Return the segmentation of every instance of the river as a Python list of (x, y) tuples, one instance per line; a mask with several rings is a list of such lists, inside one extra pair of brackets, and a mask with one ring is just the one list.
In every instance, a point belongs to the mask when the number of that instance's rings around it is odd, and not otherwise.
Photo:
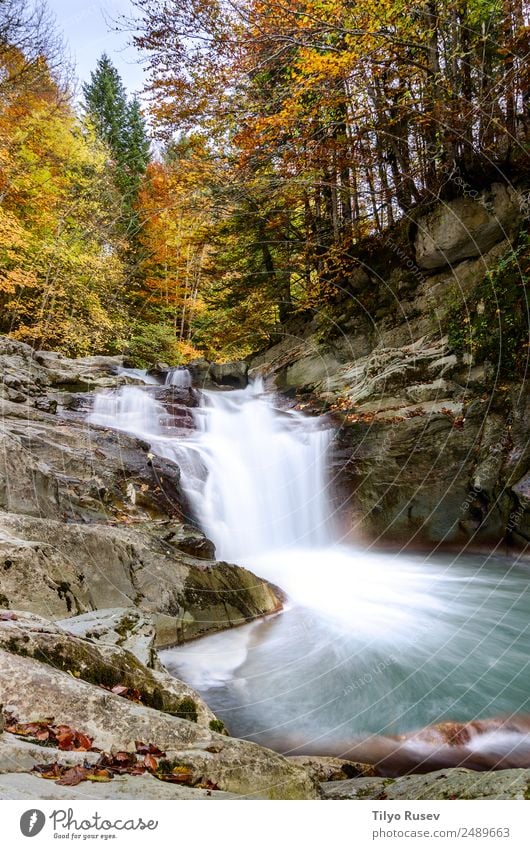
[[(530, 655), (530, 589), (528, 568), (514, 558), (479, 555), (419, 555), (373, 551), (341, 544), (334, 515), (329, 454), (335, 436), (327, 420), (281, 409), (258, 381), (244, 390), (204, 392), (202, 404), (194, 413), (196, 428), (186, 439), (172, 437), (164, 408), (140, 387), (125, 387), (117, 392), (97, 394), (91, 421), (135, 433), (150, 442), (153, 451), (176, 461), (182, 468), (182, 482), (198, 524), (216, 546), (217, 558), (239, 563), (281, 587), (288, 597), (282, 614), (161, 653), (163, 661), (172, 672), (196, 688), (235, 735), (273, 747), (310, 741), (325, 750), (327, 743), (370, 734), (398, 734), (447, 719), (460, 721), (530, 711), (529, 663)], [(179, 373), (178, 384), (187, 385), (186, 374)]]

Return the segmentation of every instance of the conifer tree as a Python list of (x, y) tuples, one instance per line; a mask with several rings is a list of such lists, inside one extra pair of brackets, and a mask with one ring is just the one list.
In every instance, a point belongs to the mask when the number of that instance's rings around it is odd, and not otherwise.
[(100, 140), (106, 144), (111, 154), (114, 165), (114, 181), (122, 197), (123, 215), (123, 229), (133, 242), (138, 228), (138, 223), (135, 208), (141, 182), (149, 161), (149, 140), (139, 101), (136, 96), (128, 103), (127, 95), (119, 73), (107, 55), (103, 54), (99, 60), (96, 69), (91, 75), (91, 81), (83, 86), (86, 114)]

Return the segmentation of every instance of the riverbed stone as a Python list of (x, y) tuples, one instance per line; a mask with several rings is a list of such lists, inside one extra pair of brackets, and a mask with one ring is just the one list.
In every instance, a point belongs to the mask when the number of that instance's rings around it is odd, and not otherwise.
[(438, 771), (424, 775), (410, 775), (395, 779), (366, 777), (327, 783), (321, 785), (325, 799), (414, 800), (517, 799), (528, 799), (530, 795), (530, 769), (512, 769), (493, 772), (480, 772), (459, 768)]
[(97, 783), (86, 781), (72, 787), (58, 785), (53, 781), (43, 779), (36, 775), (16, 773), (0, 775), (0, 799), (29, 800), (37, 799), (66, 801), (101, 800), (213, 800), (227, 800), (241, 798), (236, 794), (191, 787), (186, 787), (161, 781), (149, 775), (135, 776), (120, 776), (107, 783)]
[(364, 764), (330, 756), (302, 755), (288, 756), (288, 761), (304, 767), (315, 780), (320, 782), (343, 781), (353, 777), (366, 776), (373, 776), (375, 773), (375, 767), (370, 764)]
[(120, 608), (100, 609), (59, 621), (58, 625), (76, 636), (109, 645), (118, 646), (129, 651), (145, 666), (151, 668), (160, 668), (155, 647), (156, 633), (155, 622), (150, 615), (134, 607)]
[(215, 385), (230, 387), (234, 389), (238, 389), (245, 388), (248, 382), (248, 363), (244, 361), (234, 361), (236, 362), (218, 363), (212, 363), (209, 368), (208, 377)]
[(33, 614), (19, 611), (10, 611), (10, 615), (17, 618), (0, 620), (0, 648), (20, 656), (34, 658), (53, 668), (64, 671), (90, 683), (107, 688), (119, 686), (138, 692), (141, 703), (152, 707), (162, 712), (186, 718), (208, 728), (216, 717), (196, 691), (165, 671), (158, 662), (158, 669), (149, 669), (131, 652), (113, 643), (95, 642), (89, 638), (83, 638), (68, 630), (68, 619), (63, 623), (63, 627)]
[(158, 645), (171, 645), (241, 624), (280, 610), (282, 603), (272, 586), (246, 569), (228, 563), (198, 559), (181, 551), (172, 542), (149, 533), (149, 527), (71, 524), (0, 512), (0, 555), (0, 597), (2, 606), (22, 609), (54, 619), (83, 614), (91, 610), (136, 606), (155, 617)]

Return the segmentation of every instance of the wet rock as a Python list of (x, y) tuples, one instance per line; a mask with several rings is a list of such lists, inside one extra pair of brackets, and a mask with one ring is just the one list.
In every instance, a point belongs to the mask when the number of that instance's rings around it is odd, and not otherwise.
[(406, 387), (406, 394), (414, 403), (422, 403), (431, 401), (435, 401), (441, 398), (446, 399), (452, 398), (455, 394), (462, 393), (462, 388), (455, 383), (439, 378), (428, 383), (416, 384)]
[(43, 397), (35, 400), (35, 406), (38, 410), (55, 415), (57, 411), (58, 402), (57, 399), (47, 397)]
[[(25, 408), (26, 416), (19, 418), (4, 414), (0, 424), (0, 508), (24, 514), (82, 521), (108, 521), (128, 514), (135, 518), (154, 518), (180, 515), (182, 498), (179, 486), (179, 469), (176, 464), (151, 454), (148, 445), (135, 437), (95, 426), (89, 429), (83, 421), (76, 422), (68, 421)], [(128, 485), (134, 485), (137, 497), (132, 503), (127, 492)]]
[[(24, 773), (29, 773), (36, 765), (57, 763), (68, 766), (82, 765), (86, 762), (90, 764), (96, 763), (99, 757), (99, 753), (93, 752), (75, 752), (63, 751), (53, 747), (44, 746), (6, 732), (0, 739), (0, 778), (3, 774)], [(40, 789), (44, 789), (43, 784)]]
[(116, 385), (120, 382), (117, 377), (117, 370), (123, 366), (123, 356), (90, 356), (82, 358), (72, 359), (55, 352), (37, 351), (34, 355), (34, 361), (45, 370), (50, 385), (67, 388), (71, 391), (86, 391), (97, 387), (102, 388)]
[(58, 786), (55, 782), (41, 779), (37, 775), (19, 774), (0, 774), (0, 799), (12, 799), (21, 800), (25, 799), (62, 800), (113, 800), (117, 799), (160, 800), (214, 800), (237, 799), (237, 795), (220, 791), (181, 786), (160, 781), (149, 775), (137, 776), (122, 776), (107, 783), (84, 782), (74, 787)]
[(244, 568), (221, 562), (200, 560), (181, 551), (176, 544), (150, 533), (149, 526), (86, 525), (39, 519), (0, 512), (0, 526), (3, 530), (3, 540), (0, 544), (4, 567), (0, 563), (0, 594), (5, 606), (22, 609), (59, 619), (101, 608), (140, 606), (156, 618), (158, 645), (170, 645), (247, 622), (280, 609), (282, 604), (271, 586)]
[(338, 758), (331, 757), (304, 755), (288, 756), (289, 761), (304, 767), (315, 780), (319, 782), (343, 781), (354, 777), (363, 776), (373, 776), (375, 773), (375, 768), (371, 765), (358, 763)]
[(148, 375), (157, 379), (164, 384), (166, 376), (170, 369), (169, 363), (162, 362), (158, 362), (147, 371)]
[(186, 367), (190, 373), (192, 378), (192, 384), (200, 389), (208, 383), (208, 379), (210, 367), (210, 362), (205, 359), (197, 359), (186, 364)]
[(527, 799), (530, 794), (530, 770), (522, 769), (511, 769), (498, 772), (477, 772), (460, 768), (455, 768), (422, 775), (405, 776), (397, 779), (381, 778), (356, 778), (351, 780), (326, 783), (321, 785), (325, 799), (419, 800), (496, 799)]
[(221, 386), (230, 387), (236, 389), (245, 388), (248, 382), (248, 363), (241, 361), (236, 362), (222, 363), (211, 363), (208, 375), (212, 383)]
[(168, 521), (164, 521), (149, 524), (149, 532), (162, 541), (196, 558), (207, 560), (213, 560), (215, 556), (215, 547), (212, 541), (206, 538), (202, 532), (196, 528), (190, 525)]
[(154, 621), (151, 616), (134, 607), (122, 608), (100, 609), (85, 614), (58, 621), (58, 625), (74, 635), (107, 645), (117, 646), (130, 652), (144, 665), (149, 668), (160, 669), (155, 647), (156, 630)]

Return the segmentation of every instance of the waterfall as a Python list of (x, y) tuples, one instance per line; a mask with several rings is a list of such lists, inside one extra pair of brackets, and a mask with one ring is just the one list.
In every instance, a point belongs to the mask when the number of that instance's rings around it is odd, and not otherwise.
[(184, 480), (189, 482), (188, 495), (204, 531), (215, 543), (218, 557), (238, 561), (276, 548), (318, 546), (330, 541), (331, 511), (326, 472), (328, 451), (333, 432), (318, 418), (306, 417), (295, 411), (282, 412), (274, 408), (272, 398), (264, 393), (262, 384), (258, 381), (243, 390), (204, 393), (204, 405), (196, 415), (198, 434), (187, 450), (197, 452), (207, 473), (202, 485), (197, 488), (185, 473)]
[(158, 380), (153, 376), (149, 374), (146, 369), (127, 368), (120, 366), (117, 370), (117, 374), (134, 378), (147, 385), (159, 385)]
[(177, 388), (190, 388), (192, 385), (192, 379), (189, 370), (183, 367), (178, 367), (168, 370), (165, 381), (165, 385), (169, 386), (173, 386)]
[[(321, 418), (304, 416), (296, 411), (281, 411), (275, 408), (271, 396), (264, 393), (261, 380), (243, 390), (203, 392), (201, 407), (193, 411), (196, 427), (187, 440), (172, 436), (166, 409), (145, 391), (136, 387), (123, 387), (118, 391), (97, 393), (89, 420), (93, 423), (132, 433), (149, 442), (154, 452), (173, 460), (180, 466), (182, 484), (196, 518), (206, 535), (215, 543), (218, 558), (244, 561), (273, 549), (320, 546), (330, 542), (332, 515), (326, 472), (328, 452), (333, 433)], [(185, 371), (178, 368), (172, 375)]]
[(95, 395), (92, 411), (89, 417), (89, 422), (103, 426), (127, 432), (147, 439), (162, 433), (162, 423), (168, 416), (165, 408), (141, 388), (130, 386), (124, 386), (120, 390), (100, 392)]
[(173, 415), (156, 400), (150, 387), (127, 386), (96, 394), (89, 422), (140, 436), (155, 454), (174, 460), (181, 469), (181, 482), (198, 523), (216, 545), (218, 558), (237, 562), (282, 588), (288, 598), (283, 614), (163, 652), (161, 658), (172, 672), (200, 690), (233, 733), (273, 747), (286, 739), (320, 741), (324, 753), (329, 741), (340, 743), (350, 735), (399, 734), (432, 723), (530, 711), (528, 684), (530, 586), (526, 568), (498, 557), (378, 552), (339, 544), (334, 529), (327, 471), (332, 432), (325, 419), (280, 409), (259, 381), (243, 390), (202, 392), (202, 406), (193, 410), (195, 430), (175, 430)]

